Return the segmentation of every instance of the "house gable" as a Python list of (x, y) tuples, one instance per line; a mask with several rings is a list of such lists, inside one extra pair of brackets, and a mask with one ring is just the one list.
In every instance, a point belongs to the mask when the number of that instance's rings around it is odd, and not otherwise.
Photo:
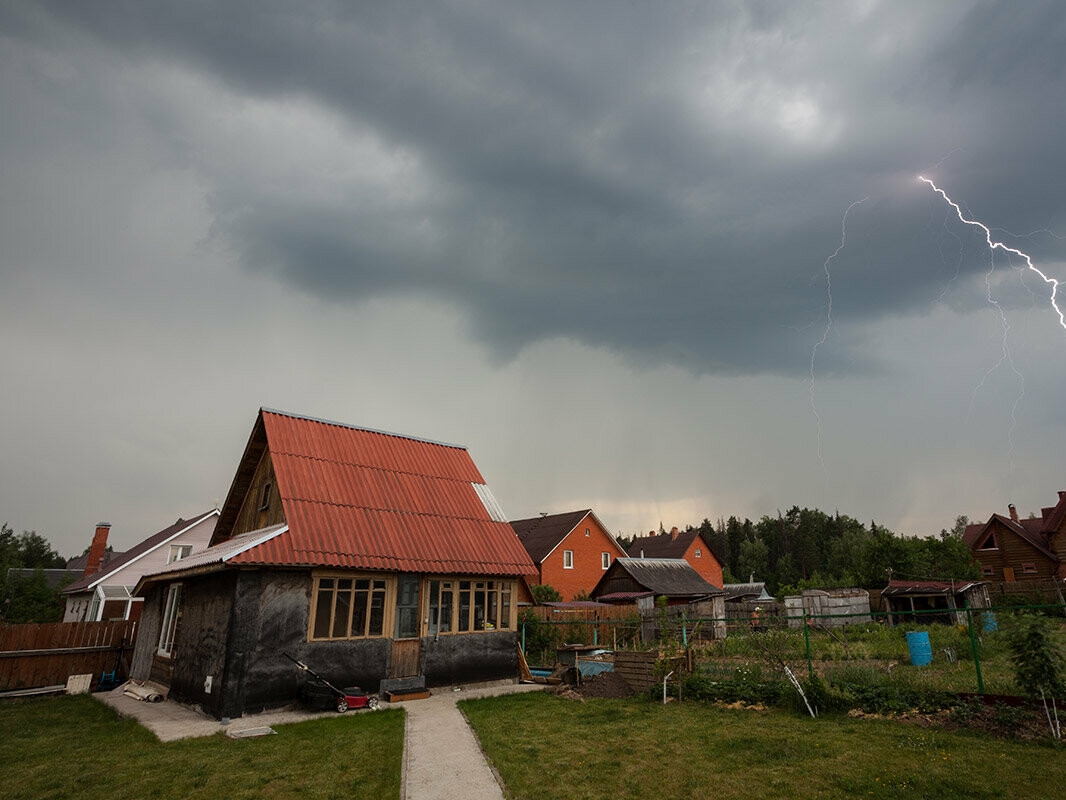
[(607, 553), (608, 569), (619, 557), (625, 557), (626, 553), (590, 510), (560, 541), (539, 564), (541, 582), (551, 585), (559, 591), (564, 600), (572, 600), (578, 595), (590, 593), (605, 572), (603, 554)]
[(982, 570), (982, 576), (990, 580), (1010, 582), (1031, 579), (1045, 579), (1054, 577), (1060, 565), (1057, 557), (1046, 548), (1034, 543), (1031, 539), (1040, 534), (1025, 529), (1020, 521), (1016, 523), (998, 515), (994, 515), (983, 525), (970, 526), (964, 537), (970, 545), (973, 558)]

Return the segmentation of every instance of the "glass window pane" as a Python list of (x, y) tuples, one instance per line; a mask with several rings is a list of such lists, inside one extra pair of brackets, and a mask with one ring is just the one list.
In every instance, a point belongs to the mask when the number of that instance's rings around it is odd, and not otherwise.
[(355, 582), (355, 588), (358, 590), (369, 590), (370, 586), (370, 582), (369, 579), (357, 579)]
[(498, 596), (496, 591), (490, 589), (487, 594), (488, 605), (486, 623), (486, 629), (494, 629), (497, 625), (497, 602)]
[(479, 583), (478, 586), (480, 590), (474, 592), (473, 605), (473, 630), (478, 631), (485, 629), (486, 617), (486, 595), (483, 589), (483, 584)]
[(452, 631), (453, 597), (452, 587), (451, 583), (446, 583), (442, 585), (442, 591), (440, 605), (441, 609), (440, 620), (440, 628), (441, 632), (448, 633)]
[(368, 597), (369, 593), (366, 591), (355, 591), (354, 598), (351, 631), (351, 636), (366, 636), (368, 602)]
[(319, 582), (320, 589), (330, 589), (334, 588), (334, 579), (330, 578), (321, 578)]
[(438, 634), (439, 630), (438, 622), (440, 615), (439, 595), (440, 589), (440, 582), (435, 580), (429, 581), (428, 616), (428, 635), (433, 636)]
[(352, 589), (352, 583), (351, 579), (339, 579), (337, 582), (337, 589), (342, 591), (346, 591)]
[(419, 610), (418, 603), (420, 578), (416, 575), (402, 575), (398, 578), (396, 601), (396, 611), (395, 638), (401, 639), (417, 637), (419, 632)]
[[(348, 634), (349, 617), (351, 609), (351, 599), (352, 593), (349, 591), (337, 591), (332, 638), (346, 638)], [(338, 583), (348, 583), (350, 586), (350, 581), (341, 581)]]
[(329, 634), (330, 618), (332, 607), (333, 591), (329, 589), (320, 589), (318, 593), (315, 622), (314, 623), (313, 638), (328, 638)]
[(470, 582), (466, 581), (461, 581), (460, 586), (459, 612), (458, 629), (461, 632), (465, 632), (470, 630), (470, 613), (471, 599)]
[(380, 636), (383, 632), (383, 626), (385, 595), (384, 591), (373, 591), (371, 599), (368, 632), (368, 636)]
[(500, 607), (499, 626), (502, 630), (510, 628), (511, 598), (511, 585), (508, 581), (501, 584)]

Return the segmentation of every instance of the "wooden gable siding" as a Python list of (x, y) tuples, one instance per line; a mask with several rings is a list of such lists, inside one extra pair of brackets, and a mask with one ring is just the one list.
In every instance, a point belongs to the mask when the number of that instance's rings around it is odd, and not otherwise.
[[(995, 523), (992, 528), (998, 549), (990, 550), (973, 549), (973, 556), (981, 567), (991, 567), (995, 572), (990, 576), (982, 576), (995, 581), (1005, 581), (1004, 568), (1013, 568), (1016, 581), (1035, 579), (1046, 580), (1055, 576), (1057, 564), (1021, 537), (1001, 524)], [(1033, 573), (1025, 573), (1023, 567), (1026, 563), (1035, 565), (1037, 571)], [(984, 537), (977, 542), (984, 542)]]
[[(231, 534), (229, 538), (268, 526), (285, 522), (285, 516), (277, 486), (269, 450), (264, 450), (248, 489), (243, 499)], [(267, 507), (261, 509), (262, 491), (267, 482), (271, 487)]]

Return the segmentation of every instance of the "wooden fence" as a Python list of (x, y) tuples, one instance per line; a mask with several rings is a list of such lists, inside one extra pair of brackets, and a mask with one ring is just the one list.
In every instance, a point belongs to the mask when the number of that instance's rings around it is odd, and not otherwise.
[[(523, 613), (527, 612), (539, 620), (551, 623), (562, 638), (589, 643), (595, 641), (606, 647), (617, 648), (620, 643), (639, 635), (641, 618), (635, 604), (580, 608), (563, 608), (559, 609), (545, 605), (524, 607)], [(618, 630), (619, 623), (632, 623), (622, 626), (622, 630)]]
[(104, 671), (118, 670), (118, 679), (124, 679), (128, 674), (129, 655), (132, 650), (138, 624), (134, 621), (111, 621), (107, 622), (84, 622), (0, 625), (0, 692), (65, 684), (69, 675), (92, 674), (94, 685)]

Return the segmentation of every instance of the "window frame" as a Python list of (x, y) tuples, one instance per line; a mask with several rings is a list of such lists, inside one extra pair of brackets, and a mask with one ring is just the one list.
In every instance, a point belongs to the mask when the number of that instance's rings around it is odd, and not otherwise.
[(1029, 563), (1022, 563), (1022, 574), (1037, 574), (1038, 570), (1036, 565), (1033, 561)]
[[(307, 642), (350, 641), (381, 639), (393, 639), (395, 616), (396, 573), (386, 573), (330, 571), (314, 571), (312, 576), (307, 638)], [(351, 602), (348, 608), (347, 636), (333, 636), (334, 631), (338, 589), (336, 583), (326, 591), (331, 591), (330, 614), (327, 636), (315, 636), (315, 631), (322, 580), (352, 580), (352, 588), (348, 590)], [(382, 625), (380, 634), (367, 633), (358, 635), (351, 635), (351, 626), (355, 605), (355, 594), (359, 591), (367, 591), (366, 616), (364, 623), (364, 631), (369, 629), (373, 599), (376, 592), (383, 591)], [(365, 590), (355, 589), (356, 580), (370, 580), (370, 586)], [(385, 585), (383, 590), (374, 587), (374, 581), (383, 581)]]
[(173, 657), (174, 646), (176, 638), (176, 630), (180, 615), (180, 609), (183, 592), (183, 585), (180, 581), (169, 585), (162, 613), (159, 638), (157, 643), (156, 656), (169, 659)]
[(697, 558), (701, 558), (702, 556), (702, 552), (700, 548), (697, 548), (694, 552), (694, 557)]
[(271, 497), (272, 481), (266, 481), (263, 485), (261, 492), (260, 504), (256, 511), (262, 512), (269, 509)]
[(982, 573), (983, 577), (995, 577), (995, 571), (994, 567), (990, 566), (982, 566)]
[(574, 550), (563, 550), (563, 569), (574, 569)]
[[(982, 543), (975, 549), (978, 551), (987, 551), (998, 550), (998, 544), (995, 535), (995, 531), (990, 531), (988, 535)], [(989, 542), (991, 542), (991, 546), (987, 546)]]
[[(422, 625), (420, 634), (424, 637), (438, 637), (502, 631), (509, 632), (517, 631), (517, 580), (507, 576), (437, 575), (424, 576), (421, 606)], [(445, 583), (450, 584), (451, 604), (451, 615), (448, 624), (449, 630), (436, 630), (436, 624), (433, 618), (434, 608), (439, 606), (439, 598)], [(484, 627), (476, 628), (476, 610), (479, 605), (477, 595), (480, 591), (484, 599)], [(469, 592), (466, 625), (464, 630), (462, 615), (464, 592)], [(437, 603), (431, 587), (435, 581), (437, 585)], [(495, 614), (490, 616), (489, 611), (495, 607)], [(504, 608), (508, 612), (504, 618)]]
[[(170, 544), (167, 563), (168, 565), (187, 557), (191, 555), (192, 551), (192, 544)], [(180, 554), (175, 557), (175, 550)]]
[(611, 555), (609, 551), (602, 551), (601, 554), (601, 566), (603, 570), (609, 569), (611, 560)]

